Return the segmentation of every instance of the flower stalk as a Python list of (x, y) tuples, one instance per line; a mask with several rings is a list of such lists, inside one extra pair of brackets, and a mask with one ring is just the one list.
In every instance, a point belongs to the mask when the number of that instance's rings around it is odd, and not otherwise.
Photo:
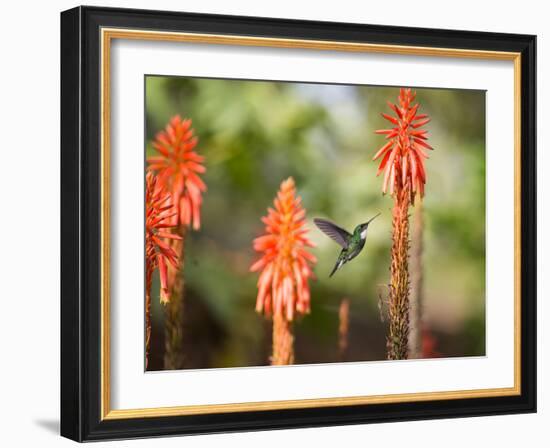
[(422, 358), (423, 320), (422, 316), (423, 312), (423, 238), (424, 225), (423, 204), (422, 198), (417, 197), (415, 203), (413, 218), (412, 229), (411, 260), (411, 282), (410, 305), (410, 324), (409, 347), (409, 354), (411, 358)]
[(373, 160), (381, 159), (377, 175), (384, 173), (382, 193), (389, 192), (394, 201), (392, 212), (392, 239), (388, 312), (389, 316), (389, 330), (387, 340), (387, 359), (407, 359), (409, 355), (410, 308), (409, 297), (410, 288), (409, 261), (410, 238), (409, 233), (409, 206), (414, 205), (415, 195), (424, 196), (426, 177), (424, 162), (428, 157), (426, 150), (434, 149), (427, 143), (427, 130), (421, 128), (430, 121), (426, 114), (419, 114), (419, 103), (414, 104), (416, 94), (409, 89), (401, 88), (397, 104), (387, 103), (394, 115), (382, 113), (383, 117), (394, 126), (389, 129), (376, 130), (376, 134), (385, 135), (387, 141), (374, 156)]
[(179, 268), (169, 271), (169, 281), (172, 300), (167, 302), (165, 308), (165, 328), (164, 326), (165, 339), (164, 368), (167, 370), (174, 370), (183, 368), (185, 360), (183, 342), (184, 338), (183, 331), (184, 303), (185, 280), (183, 275), (185, 263), (185, 241), (187, 230), (187, 226), (179, 226), (177, 231), (182, 240), (175, 241), (172, 246), (179, 255)]
[(390, 274), (389, 305), (388, 309), (389, 317), (389, 334), (387, 340), (387, 349), (388, 359), (408, 359), (409, 313), (409, 277), (408, 262), (409, 240), (409, 217), (408, 212), (410, 201), (409, 188), (408, 186), (395, 194), (392, 215), (392, 240)]
[(275, 314), (273, 317), (273, 351), (271, 359), (271, 365), (290, 365), (294, 363), (294, 338), (292, 326), (292, 321), (290, 321), (282, 314)]
[(341, 362), (345, 361), (347, 353), (348, 348), (349, 328), (349, 317), (350, 303), (349, 299), (345, 298), (341, 300), (339, 308), (339, 329), (338, 333), (339, 337), (338, 342), (338, 348), (339, 358)]

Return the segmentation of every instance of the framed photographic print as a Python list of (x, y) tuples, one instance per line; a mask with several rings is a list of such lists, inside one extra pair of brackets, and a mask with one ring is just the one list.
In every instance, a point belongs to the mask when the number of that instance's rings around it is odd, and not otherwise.
[(532, 412), (536, 411), (536, 349), (535, 36), (86, 7), (80, 7), (61, 13), (62, 326), (61, 434), (77, 441)]

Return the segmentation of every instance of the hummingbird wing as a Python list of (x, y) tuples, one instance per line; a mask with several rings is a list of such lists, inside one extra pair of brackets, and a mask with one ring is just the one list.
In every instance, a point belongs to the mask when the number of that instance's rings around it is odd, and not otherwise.
[(352, 235), (344, 229), (333, 223), (325, 219), (315, 218), (314, 222), (319, 229), (328, 236), (341, 246), (342, 248), (347, 249), (348, 247), (348, 242)]

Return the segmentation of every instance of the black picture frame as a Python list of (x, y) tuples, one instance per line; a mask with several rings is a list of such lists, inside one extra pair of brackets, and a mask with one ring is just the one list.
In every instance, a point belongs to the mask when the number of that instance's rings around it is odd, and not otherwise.
[[(61, 435), (77, 441), (150, 437), (156, 436), (320, 426), (536, 412), (536, 94), (536, 36), (526, 35), (321, 22), (92, 7), (78, 7), (61, 13)], [(277, 410), (101, 420), (101, 252), (100, 243), (102, 203), (100, 177), (101, 163), (100, 142), (101, 134), (100, 31), (102, 27), (313, 40), (496, 51), (521, 53), (521, 306), (520, 310), (521, 332), (521, 395), (511, 396)]]

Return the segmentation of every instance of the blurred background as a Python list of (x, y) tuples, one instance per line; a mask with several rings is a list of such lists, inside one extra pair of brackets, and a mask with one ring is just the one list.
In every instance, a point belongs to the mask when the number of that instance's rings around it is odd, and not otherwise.
[[(199, 141), (197, 152), (206, 157), (206, 172), (202, 177), (208, 187), (201, 212), (202, 228), (197, 232), (189, 231), (186, 242), (184, 347), (186, 368), (211, 368), (268, 365), (271, 352), (271, 321), (255, 312), (257, 273), (249, 273), (249, 267), (259, 256), (252, 250), (252, 240), (264, 232), (260, 218), (265, 215), (283, 179), (293, 176), (307, 212), (310, 239), (318, 246), (311, 251), (319, 260), (314, 269), (317, 279), (311, 283), (311, 313), (294, 323), (296, 364), (386, 359), (386, 322), (383, 318), (389, 277), (392, 198), (381, 194), (382, 179), (376, 176), (378, 164), (371, 159), (384, 142), (383, 136), (373, 134), (375, 130), (389, 127), (379, 112), (391, 112), (385, 101), (396, 102), (400, 87), (354, 86), (147, 76), (146, 81), (146, 131), (147, 155), (155, 154), (150, 142), (175, 113), (192, 120)], [(435, 149), (425, 163), (428, 177), (424, 202), (423, 311), (426, 356), (441, 357), (474, 356), (485, 355), (485, 91), (416, 88), (421, 113), (430, 115), (429, 142)], [(364, 252), (329, 279), (329, 275), (340, 248), (313, 225), (313, 217), (329, 218), (349, 231), (379, 212), (383, 214), (371, 224)], [(149, 370), (162, 370), (164, 345), (163, 308), (154, 294), (152, 343)], [(345, 298), (349, 304), (348, 346), (344, 352), (339, 345), (339, 306)], [(158, 292), (158, 277), (152, 289)]]

